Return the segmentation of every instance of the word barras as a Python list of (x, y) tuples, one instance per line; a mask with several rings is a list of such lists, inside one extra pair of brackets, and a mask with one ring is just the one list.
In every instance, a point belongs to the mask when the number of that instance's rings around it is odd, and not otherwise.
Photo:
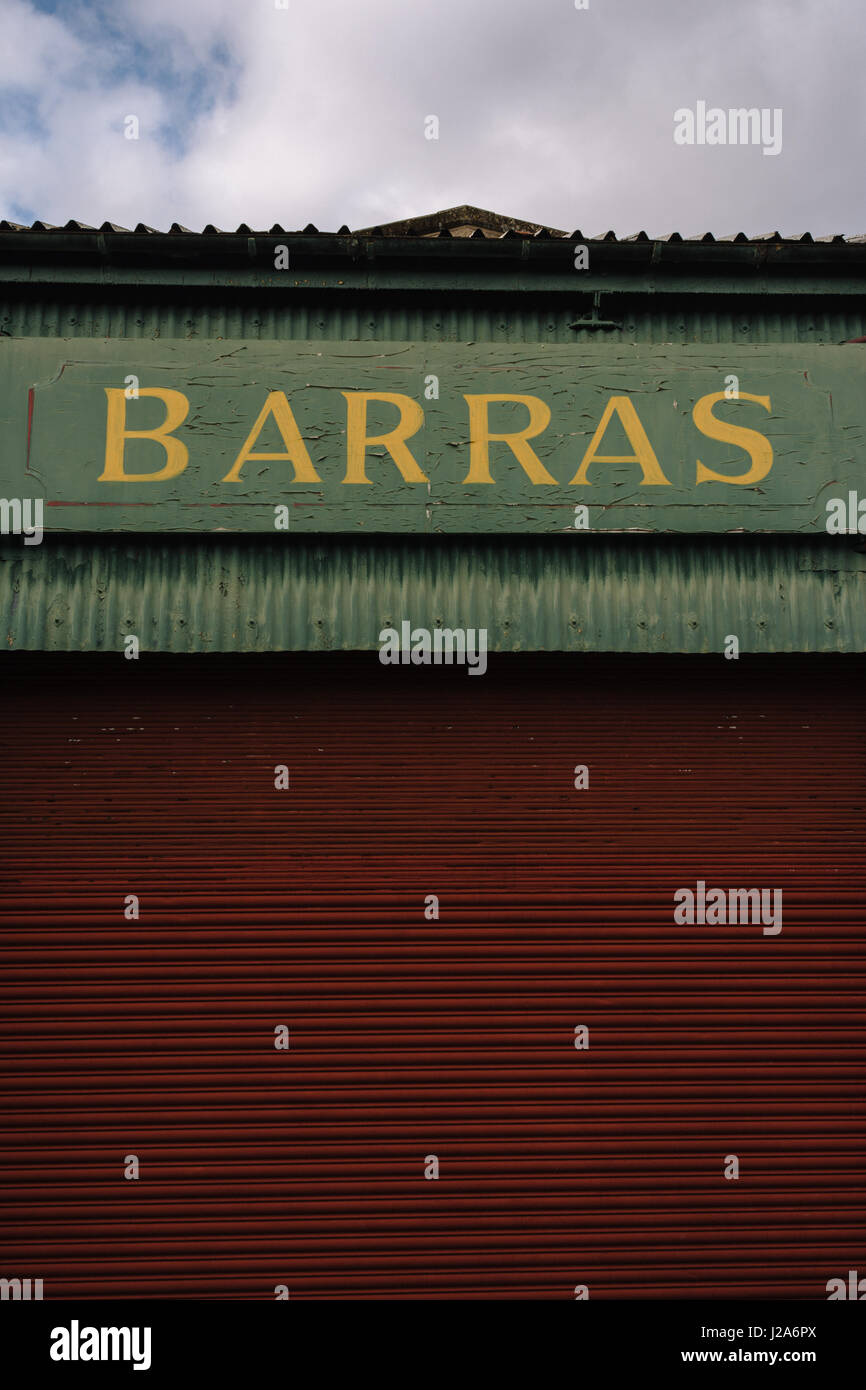
[[(104, 470), (98, 480), (104, 483), (169, 481), (183, 473), (189, 461), (189, 447), (176, 434), (191, 409), (187, 396), (177, 388), (141, 387), (135, 397), (156, 397), (164, 403), (166, 414), (162, 424), (149, 430), (128, 428), (126, 394), (123, 388), (104, 387), (107, 403)], [(462, 481), (465, 486), (494, 484), (489, 448), (494, 441), (507, 445), (533, 485), (560, 486), (529, 443), (543, 433), (551, 422), (551, 407), (538, 395), (501, 393), (463, 394), (468, 410), (469, 440), (468, 472)], [(394, 392), (342, 391), (346, 404), (346, 469), (342, 484), (370, 485), (365, 458), (369, 447), (384, 448), (407, 484), (430, 482), (407, 444), (424, 427), (423, 406), (409, 395)], [(590, 485), (589, 470), (594, 464), (635, 464), (641, 471), (641, 486), (670, 486), (634, 403), (628, 395), (611, 395), (570, 485)], [(275, 389), (267, 397), (223, 483), (242, 483), (242, 470), (247, 461), (282, 461), (293, 465), (293, 482), (321, 483), (286, 393)], [(696, 483), (712, 481), (745, 486), (757, 484), (767, 476), (774, 462), (771, 442), (760, 431), (716, 417), (713, 406), (730, 398), (724, 390), (700, 396), (692, 408), (692, 420), (698, 432), (706, 438), (742, 449), (751, 460), (748, 469), (734, 476), (715, 472), (696, 459)], [(125, 443), (130, 439), (149, 440), (163, 448), (166, 463), (157, 471), (142, 473), (125, 472)], [(522, 429), (496, 432), (491, 425), (491, 408), (505, 402), (525, 407), (530, 419)], [(367, 410), (372, 401), (396, 408), (399, 418), (391, 430), (375, 435), (368, 433)], [(604, 454), (600, 449), (614, 417), (625, 432), (632, 454)], [(257, 452), (256, 445), (265, 425), (275, 425), (285, 446), (282, 452)], [(739, 392), (735, 402), (750, 401), (771, 412), (771, 397)]]

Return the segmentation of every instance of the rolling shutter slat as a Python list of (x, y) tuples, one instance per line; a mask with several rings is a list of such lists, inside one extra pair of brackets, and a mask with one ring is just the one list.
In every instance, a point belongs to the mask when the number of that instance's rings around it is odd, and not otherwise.
[[(579, 1283), (594, 1297), (825, 1297), (826, 1280), (866, 1266), (863, 1079), (866, 1015), (863, 813), (866, 778), (860, 658), (704, 659), (501, 657), (481, 679), (450, 669), (383, 669), (373, 656), (9, 658), (0, 767), (4, 863), (0, 901), (3, 1274), (43, 1278), (47, 1297), (270, 1297), (280, 1283), (295, 1297), (570, 1297)], [(672, 894), (701, 880), (709, 886), (783, 889), (783, 933), (764, 938), (759, 925), (675, 926)], [(138, 1154), (142, 1178), (123, 1181), (124, 1156)], [(723, 1179), (725, 1154), (740, 1156), (740, 1181)], [(590, 790), (573, 789), (574, 765), (590, 766)], [(291, 789), (274, 790), (274, 765), (290, 766)], [(274, 1051), (277, 1023), (291, 1028), (290, 1051)], [(424, 920), (425, 895), (440, 896), (440, 920)], [(141, 920), (124, 920), (123, 901), (138, 894)], [(573, 1048), (576, 1024), (590, 1027), (589, 1051)], [(424, 1180), (425, 1155), (436, 1153), (442, 1176)]]

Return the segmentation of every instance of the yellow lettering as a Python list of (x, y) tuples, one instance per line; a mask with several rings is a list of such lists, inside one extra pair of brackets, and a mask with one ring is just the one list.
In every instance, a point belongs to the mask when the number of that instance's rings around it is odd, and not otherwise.
[[(189, 403), (185, 395), (176, 389), (154, 388), (138, 388), (138, 397), (154, 396), (162, 400), (166, 408), (166, 418), (162, 425), (152, 430), (127, 430), (126, 425), (126, 393), (124, 388), (104, 388), (107, 396), (106, 441), (104, 470), (97, 481), (120, 482), (145, 482), (170, 480), (183, 472), (188, 463), (188, 449), (181, 441), (171, 437), (173, 431), (182, 423), (189, 411)], [(153, 473), (133, 474), (124, 472), (124, 458), (125, 440), (130, 438), (150, 439), (162, 446), (166, 455), (166, 463), (162, 469)]]
[[(638, 463), (643, 474), (642, 485), (671, 485), (665, 476), (632, 402), (628, 396), (611, 396), (607, 403), (600, 421), (572, 483), (589, 485), (588, 468), (593, 462), (610, 463)], [(614, 412), (620, 421), (634, 451), (631, 456), (606, 456), (596, 453)]]
[[(706, 437), (742, 448), (751, 457), (752, 465), (748, 472), (737, 476), (724, 475), (710, 470), (697, 459), (696, 483), (710, 480), (721, 481), (740, 485), (759, 482), (766, 477), (773, 464), (773, 452), (771, 442), (758, 431), (718, 420), (712, 413), (712, 407), (716, 402), (726, 399), (727, 394), (723, 391), (702, 396), (695, 404), (693, 411), (693, 419), (698, 428)], [(754, 402), (771, 411), (770, 397), (754, 395), (740, 391), (737, 400)]]
[[(546, 430), (551, 418), (550, 407), (539, 397), (531, 395), (491, 394), (464, 395), (469, 408), (470, 444), (470, 465), (464, 484), (494, 484), (490, 469), (489, 443), (497, 440), (507, 444), (533, 484), (556, 484), (557, 480), (549, 473), (527, 441)], [(490, 433), (488, 410), (489, 403), (510, 401), (525, 405), (530, 415), (529, 423), (523, 430), (504, 433)]]
[[(407, 395), (397, 393), (351, 392), (343, 391), (347, 404), (347, 468), (343, 484), (368, 484), (372, 481), (365, 474), (366, 451), (369, 446), (380, 445), (387, 450), (406, 482), (424, 482), (428, 481), (404, 441), (416, 434), (424, 422), (424, 413), (420, 404)], [(400, 410), (400, 419), (392, 431), (376, 436), (367, 436), (367, 406), (369, 401), (379, 401), (394, 405)]]
[[(313, 465), (285, 393), (278, 390), (269, 393), (259, 414), (231, 469), (222, 482), (241, 481), (240, 471), (247, 460), (279, 460), (291, 462), (294, 468), (294, 478), (290, 481), (311, 482), (321, 482), (320, 478)], [(252, 451), (266, 420), (272, 414), (286, 448), (284, 453), (256, 453)]]

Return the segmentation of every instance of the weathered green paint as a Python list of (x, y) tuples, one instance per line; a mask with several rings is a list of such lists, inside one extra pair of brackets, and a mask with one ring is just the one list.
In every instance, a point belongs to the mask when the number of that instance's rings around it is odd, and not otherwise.
[[(577, 344), (468, 344), (399, 342), (99, 341), (33, 339), (0, 344), (0, 486), (4, 496), (45, 498), (47, 531), (274, 531), (274, 506), (289, 504), (291, 530), (301, 532), (568, 532), (579, 545), (573, 521), (576, 504), (588, 504), (591, 530), (824, 532), (828, 498), (862, 486), (866, 397), (863, 390), (864, 359), (857, 347)], [(185, 471), (171, 481), (100, 481), (105, 459), (106, 389), (121, 390), (129, 375), (141, 386), (183, 391), (191, 409), (175, 433), (190, 451)], [(552, 410), (550, 425), (530, 443), (555, 482), (533, 483), (505, 443), (491, 444), (492, 484), (467, 485), (470, 433), (465, 393), (539, 396)], [(425, 426), (407, 442), (427, 481), (407, 483), (382, 447), (367, 450), (368, 485), (346, 482), (346, 402), (343, 392), (396, 392), (420, 402)], [(586, 485), (571, 482), (611, 396), (627, 396), (636, 409), (669, 485), (647, 484), (637, 463), (596, 461)], [(321, 482), (294, 482), (291, 463), (249, 459), (238, 482), (224, 482), (270, 391), (285, 392)], [(729, 375), (737, 375), (741, 393), (770, 398), (770, 411), (747, 399), (715, 406), (716, 418), (757, 432), (772, 442), (773, 467), (755, 484), (695, 480), (697, 463), (729, 477), (743, 476), (751, 465), (744, 448), (711, 440), (697, 430), (691, 413), (698, 398), (723, 391)], [(152, 440), (129, 440), (125, 452), (125, 471), (147, 473), (163, 468), (166, 453)], [(127, 402), (127, 429), (155, 429), (165, 418), (163, 401), (143, 398)], [(529, 419), (525, 405), (497, 402), (489, 407), (492, 432), (524, 429)], [(631, 455), (635, 450), (615, 419), (595, 452)], [(367, 422), (371, 435), (391, 430), (399, 418), (393, 405), (373, 404)], [(255, 444), (255, 452), (285, 451), (272, 421)], [(439, 400), (425, 397), (425, 380), (438, 377)]]
[(722, 654), (728, 633), (739, 636), (744, 673), (751, 653), (866, 651), (866, 558), (848, 538), (818, 541), (738, 537), (687, 540), (639, 537), (592, 537), (579, 546), (562, 537), (428, 539), (259, 537), (237, 540), (214, 536), (189, 538), (91, 538), (88, 544), (57, 538), (30, 549), (10, 539), (0, 543), (0, 628), (4, 650), (111, 651), (122, 661), (123, 637), (133, 632), (141, 641), (143, 661), (152, 652), (376, 650), (381, 630), (407, 619), (418, 627), (486, 627), (491, 651), (645, 652), (717, 653), (721, 671), (731, 669)]
[(633, 285), (630, 293), (604, 293), (601, 311), (622, 326), (602, 331), (573, 325), (592, 316), (590, 295), (457, 294), (443, 290), (435, 295), (351, 291), (345, 294), (249, 292), (232, 284), (206, 290), (184, 289), (157, 297), (152, 288), (89, 288), (85, 294), (71, 286), (53, 285), (35, 293), (17, 289), (0, 299), (0, 352), (3, 337), (163, 340), (242, 339), (269, 341), (321, 339), (332, 341), (497, 343), (625, 344), (770, 346), (776, 344), (837, 345), (866, 331), (866, 296), (848, 285), (848, 293), (816, 298), (805, 290), (799, 295), (644, 293)]

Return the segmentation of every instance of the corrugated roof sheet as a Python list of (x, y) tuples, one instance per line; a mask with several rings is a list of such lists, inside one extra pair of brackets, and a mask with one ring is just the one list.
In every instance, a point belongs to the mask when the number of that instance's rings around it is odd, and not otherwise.
[[(366, 239), (389, 238), (444, 238), (493, 240), (515, 237), (570, 240), (578, 242), (665, 242), (757, 244), (777, 243), (854, 245), (866, 243), (866, 234), (813, 236), (809, 231), (787, 236), (778, 231), (750, 234), (740, 231), (721, 236), (708, 231), (687, 235), (676, 231), (652, 236), (644, 230), (619, 236), (611, 229), (586, 236), (579, 228), (572, 232), (496, 213), (469, 205), (351, 231), (345, 223), (335, 231), (323, 231), (311, 223), (294, 230), (275, 223), (271, 228), (254, 229), (244, 222), (233, 230), (219, 228), (210, 223), (198, 232), (173, 222), (166, 234), (185, 237), (218, 236), (263, 236), (280, 235), (325, 237), (352, 236)], [(165, 231), (140, 223), (130, 229), (108, 221), (97, 227), (72, 219), (61, 225), (38, 220), (28, 225), (0, 219), (0, 232), (96, 233), (108, 237), (115, 235), (165, 235)]]

